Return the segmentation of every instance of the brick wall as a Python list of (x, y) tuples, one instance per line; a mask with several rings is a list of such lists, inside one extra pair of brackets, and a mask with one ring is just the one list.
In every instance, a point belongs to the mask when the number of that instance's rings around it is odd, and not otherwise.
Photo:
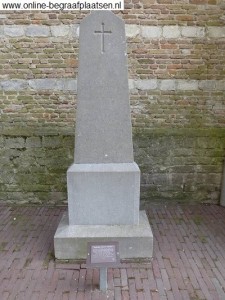
[[(225, 2), (221, 0), (128, 0), (126, 4), (126, 10), (118, 13), (125, 21), (128, 46), (129, 82), (134, 139), (135, 159), (140, 166), (142, 173), (141, 195), (142, 201), (159, 201), (163, 199), (180, 201), (217, 203), (220, 195), (223, 162), (225, 154)], [(76, 99), (76, 80), (77, 79), (79, 23), (86, 13), (70, 12), (10, 12), (0, 11), (0, 164), (0, 200), (18, 203), (54, 203), (61, 204), (66, 202), (66, 170), (73, 160)]]

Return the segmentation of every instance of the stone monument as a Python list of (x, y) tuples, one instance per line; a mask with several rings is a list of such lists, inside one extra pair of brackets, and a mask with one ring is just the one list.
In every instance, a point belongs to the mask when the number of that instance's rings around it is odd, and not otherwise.
[(133, 152), (131, 118), (130, 113), (125, 32), (125, 26), (123, 21), (111, 12), (107, 11), (96, 11), (84, 18), (80, 25), (79, 52), (78, 85), (77, 94), (78, 98), (76, 118), (75, 149), (74, 162), (67, 172), (68, 206), (68, 211), (61, 220), (54, 238), (55, 256), (59, 259), (85, 259), (87, 255), (87, 242), (97, 242), (118, 241), (121, 259), (142, 258), (152, 258), (153, 244), (153, 236), (145, 211), (139, 211), (140, 197), (140, 171), (138, 166), (134, 161)]

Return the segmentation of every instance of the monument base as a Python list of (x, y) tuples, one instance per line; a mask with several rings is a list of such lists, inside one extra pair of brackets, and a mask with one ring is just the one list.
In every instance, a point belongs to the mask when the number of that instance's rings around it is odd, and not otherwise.
[(140, 170), (137, 164), (134, 162), (132, 163), (115, 163), (81, 164), (73, 163), (67, 171), (68, 208), (69, 214), (69, 225), (120, 225), (139, 224), (140, 186)]
[(65, 213), (62, 218), (55, 234), (54, 239), (55, 257), (58, 259), (87, 259), (87, 242), (98, 242), (117, 241), (119, 242), (120, 256), (121, 259), (151, 259), (153, 252), (153, 234), (145, 211), (140, 211), (139, 224), (137, 225), (69, 225), (68, 218), (68, 213)]

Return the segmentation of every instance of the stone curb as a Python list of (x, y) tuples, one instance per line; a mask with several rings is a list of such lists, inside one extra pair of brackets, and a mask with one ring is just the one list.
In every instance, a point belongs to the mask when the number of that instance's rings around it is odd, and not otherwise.
[[(161, 80), (159, 79), (139, 80), (129, 79), (129, 88), (131, 91), (138, 90), (152, 90), (171, 91), (175, 90), (182, 91), (187, 91), (216, 90), (225, 91), (225, 80), (194, 80), (172, 79), (165, 79)], [(68, 79), (48, 78), (46, 79), (37, 79), (27, 80), (23, 79), (1, 80), (0, 83), (0, 90), (7, 91), (37, 90), (42, 90), (65, 91), (70, 91), (77, 92), (77, 79)]]
[[(138, 36), (147, 39), (170, 39), (193, 38), (225, 38), (225, 26), (211, 26), (207, 27), (197, 26), (180, 26), (176, 25), (166, 26), (145, 26), (132, 24), (128, 24), (125, 26), (126, 30), (126, 37), (131, 38)], [(40, 25), (0, 25), (0, 37), (11, 37), (15, 38), (22, 37), (51, 37), (55, 38), (66, 37), (70, 39), (74, 39), (78, 38), (79, 34), (79, 27), (78, 23), (73, 25), (54, 25), (50, 26)]]

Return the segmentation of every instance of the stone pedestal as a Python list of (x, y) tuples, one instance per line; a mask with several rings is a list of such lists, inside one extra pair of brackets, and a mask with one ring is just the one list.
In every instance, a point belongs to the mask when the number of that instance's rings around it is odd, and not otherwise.
[(54, 238), (55, 252), (55, 256), (59, 259), (87, 259), (87, 242), (98, 242), (117, 241), (119, 242), (120, 256), (121, 259), (148, 259), (152, 257), (153, 245), (153, 235), (145, 212), (140, 210), (139, 225), (69, 225), (68, 213), (65, 213), (59, 225)]
[(113, 164), (73, 164), (69, 169), (67, 173), (68, 198), (69, 214), (69, 224), (74, 225), (112, 225), (139, 224), (139, 210), (140, 188), (140, 170), (136, 163), (115, 163)]

